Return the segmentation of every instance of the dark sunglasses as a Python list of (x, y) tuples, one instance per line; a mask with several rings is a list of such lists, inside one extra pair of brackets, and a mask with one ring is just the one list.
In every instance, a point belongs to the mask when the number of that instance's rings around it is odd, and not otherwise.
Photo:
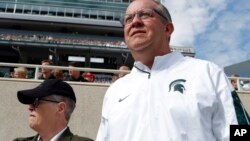
[(32, 104), (31, 105), (35, 108), (37, 108), (39, 106), (40, 102), (41, 101), (45, 101), (55, 103), (60, 103), (60, 101), (51, 100), (47, 99), (42, 99), (36, 98)]

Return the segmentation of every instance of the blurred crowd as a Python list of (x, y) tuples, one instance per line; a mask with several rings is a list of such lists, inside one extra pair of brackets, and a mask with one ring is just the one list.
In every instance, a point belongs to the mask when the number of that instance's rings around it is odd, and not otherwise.
[[(78, 69), (82, 67), (79, 62), (69, 62), (68, 65), (68, 70), (54, 69), (45, 66), (53, 66), (53, 62), (50, 60), (46, 59), (41, 61), (41, 66), (42, 66), (39, 71), (38, 79), (42, 80), (53, 79), (58, 79), (66, 81), (84, 82), (105, 83), (109, 84), (126, 75), (129, 72), (123, 72), (115, 74), (111, 73), (103, 73), (83, 72)], [(16, 78), (21, 79), (34, 79), (35, 77), (35, 70), (33, 69), (29, 69), (25, 67), (18, 67), (14, 68), (10, 68), (12, 69), (7, 73), (3, 73), (0, 77)], [(123, 65), (117, 70), (125, 71), (129, 71), (131, 69), (128, 67)]]
[(89, 45), (105, 47), (115, 47), (126, 48), (126, 46), (124, 42), (120, 40), (104, 40), (92, 39), (88, 39), (80, 38), (82, 39), (77, 38), (63, 37), (48, 35), (43, 35), (35, 34), (31, 35), (23, 34), (15, 34), (1, 33), (0, 35), (0, 39), (3, 40), (23, 41), (40, 42), (44, 43), (59, 44), (63, 44), (82, 45)]
[[(102, 73), (84, 72), (80, 71), (74, 68), (78, 67), (77, 68), (81, 67), (79, 63), (77, 62), (69, 62), (68, 66), (69, 68), (67, 71), (59, 69), (53, 69), (49, 68), (41, 67), (39, 74), (38, 79), (45, 79), (43, 80), (50, 79), (60, 79), (66, 81), (84, 82), (105, 83), (109, 84), (112, 83), (118, 79), (125, 76), (130, 70), (131, 69), (127, 66), (123, 65), (118, 68), (118, 70), (122, 71), (126, 71), (121, 73), (113, 74)], [(28, 69), (24, 67), (15, 67), (17, 68), (12, 68), (9, 73), (6, 73), (0, 72), (0, 77), (16, 78), (23, 79), (34, 79), (34, 70)], [(233, 74), (230, 76), (230, 80), (232, 85), (235, 89), (236, 90), (241, 90), (250, 91), (250, 80), (241, 80), (239, 75), (237, 74)], [(52, 61), (45, 59), (47, 60), (42, 60), (41, 63), (42, 66), (46, 66), (53, 65)]]

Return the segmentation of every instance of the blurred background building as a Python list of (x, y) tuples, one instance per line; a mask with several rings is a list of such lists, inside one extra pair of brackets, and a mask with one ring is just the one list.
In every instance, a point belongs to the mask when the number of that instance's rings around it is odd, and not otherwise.
[[(81, 62), (81, 66), (84, 67), (112, 69), (116, 69), (123, 64), (132, 67), (134, 61), (124, 42), (123, 35), (123, 28), (119, 21), (130, 1), (131, 0), (48, 0), (0, 0), (0, 62), (20, 63), (31, 64), (40, 64), (41, 60), (45, 59), (49, 59), (53, 61), (54, 65), (67, 66), (69, 61), (76, 61)], [(189, 47), (180, 47), (172, 46), (172, 49), (181, 51), (184, 55), (193, 56), (195, 55), (193, 48)]]

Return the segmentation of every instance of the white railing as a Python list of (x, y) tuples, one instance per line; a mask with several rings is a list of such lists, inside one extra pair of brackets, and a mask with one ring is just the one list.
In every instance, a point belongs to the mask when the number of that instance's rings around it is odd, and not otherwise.
[[(6, 63), (0, 62), (0, 70), (7, 67), (7, 68), (24, 67), (28, 69), (34, 69), (34, 77), (27, 79), (22, 79), (22, 81), (29, 81), (38, 80), (39, 75), (41, 74), (39, 70), (42, 68), (60, 69), (60, 70), (64, 71), (68, 71), (69, 69), (69, 67), (61, 66), (49, 66), (39, 65), (29, 64), (11, 63)], [(75, 70), (83, 71), (83, 72), (100, 73), (109, 74), (111, 75), (121, 73), (129, 73), (129, 71), (121, 70), (108, 69), (90, 68), (74, 67)], [(102, 85), (104, 83), (105, 83), (104, 85), (110, 85), (111, 82), (106, 82), (108, 81), (103, 82), (99, 82), (95, 81), (94, 83), (96, 84), (97, 83)], [(71, 83), (90, 83), (88, 82), (72, 82), (71, 80)], [(0, 77), (2, 79), (14, 79), (12, 78)], [(19, 80), (20, 82), (20, 79), (16, 79), (14, 80)]]
[[(28, 69), (34, 69), (34, 77), (29, 79), (30, 80), (26, 79), (22, 81), (26, 81), (33, 80), (38, 80), (39, 74), (40, 74), (39, 70), (42, 68), (60, 69), (61, 70), (65, 71), (69, 70), (69, 67), (61, 66), (46, 66), (30, 64), (11, 63), (8, 63), (0, 62), (0, 70), (1, 72), (1, 68), (7, 67), (11, 68), (16, 67), (24, 67)], [(250, 78), (242, 77), (228, 77), (229, 80), (234, 79), (238, 80), (237, 81), (238, 92), (243, 93), (249, 93), (250, 95)], [(108, 69), (90, 68), (75, 67), (74, 69), (79, 70), (84, 72), (101, 73), (108, 73), (112, 75), (113, 74), (124, 73), (128, 73), (131, 71), (120, 70)], [(2, 78), (0, 77), (2, 80), (3, 78), (2, 76)], [(80, 83), (78, 81), (76, 83)], [(85, 83), (84, 82), (80, 82), (81, 83)], [(110, 83), (106, 84), (109, 85)], [(71, 83), (75, 83), (75, 82), (73, 82)], [(9, 79), (8, 77), (7, 79)]]

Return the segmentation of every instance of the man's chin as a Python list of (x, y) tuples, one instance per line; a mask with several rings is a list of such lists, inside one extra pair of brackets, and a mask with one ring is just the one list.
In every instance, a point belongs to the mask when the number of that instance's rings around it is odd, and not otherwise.
[(139, 52), (145, 50), (147, 47), (148, 49), (149, 44), (143, 43), (138, 43), (134, 45), (132, 46), (134, 47), (129, 48), (132, 50), (130, 51)]
[(29, 127), (33, 129), (34, 131), (36, 128), (35, 124), (29, 122)]
[(29, 117), (28, 122), (30, 127), (33, 128), (36, 124), (35, 125), (36, 121), (35, 123), (35, 117)]

